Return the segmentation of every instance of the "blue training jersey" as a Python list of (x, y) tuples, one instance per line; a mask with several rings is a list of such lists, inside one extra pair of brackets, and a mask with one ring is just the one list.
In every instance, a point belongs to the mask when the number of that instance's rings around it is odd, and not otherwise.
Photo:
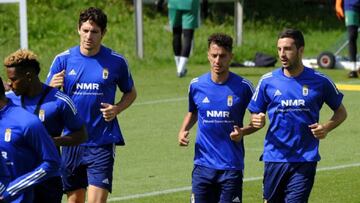
[(17, 199), (11, 202), (19, 202), (23, 203), (28, 202), (32, 202), (33, 195), (32, 188), (35, 184), (54, 176), (59, 176), (60, 158), (55, 146), (43, 125), (37, 117), (21, 108), (21, 107), (16, 106), (9, 100), (8, 104), (0, 110), (0, 148), (2, 155), (6, 162), (11, 176), (11, 181), (3, 195), (5, 200)]
[(64, 92), (70, 96), (78, 110), (80, 115), (85, 122), (89, 140), (81, 145), (90, 146), (99, 146), (114, 143), (124, 146), (124, 140), (118, 122), (117, 118), (107, 123), (102, 116), (101, 108), (101, 103), (105, 103), (114, 104), (115, 100), (115, 95), (117, 87), (124, 93), (130, 92), (134, 84), (126, 59), (112, 50), (101, 45), (99, 53), (93, 56), (85, 56), (80, 53), (80, 47), (76, 46), (56, 56), (50, 68), (47, 80), (47, 84), (50, 82), (54, 74), (65, 70), (64, 87)]
[(217, 84), (212, 81), (210, 73), (205, 74), (191, 81), (189, 89), (189, 112), (197, 112), (198, 116), (198, 126), (195, 147), (195, 151), (194, 164), (203, 166), (219, 170), (242, 170), (244, 167), (244, 148), (243, 141), (235, 142), (230, 139), (230, 134), (233, 130), (235, 125), (243, 128), (243, 119), (246, 108), (251, 98), (253, 92), (253, 88), (250, 82), (235, 74), (230, 72), (228, 80), (223, 84)]
[(343, 94), (339, 92), (334, 83), (326, 76), (312, 69), (305, 67), (303, 72), (298, 77), (288, 77), (284, 75), (282, 67), (262, 76), (251, 101), (248, 108), (252, 113), (267, 112), (270, 122), (266, 135), (264, 144), (263, 161), (270, 162), (311, 162), (320, 160), (319, 149), (319, 140), (315, 138), (308, 126), (315, 123), (319, 122), (319, 116), (321, 107), (325, 103), (333, 110), (338, 109), (342, 102)]
[[(6, 93), (6, 96), (12, 100), (15, 105), (22, 107), (29, 112), (34, 114), (38, 106), (38, 114), (37, 112), (39, 118), (43, 123), (48, 132), (52, 137), (61, 136), (64, 129), (64, 135), (68, 134), (72, 132), (80, 130), (84, 123), (80, 117), (74, 104), (68, 96), (59, 90), (48, 86), (43, 84), (42, 88), (43, 90), (41, 93), (33, 97), (21, 96), (16, 96), (14, 92), (11, 91)], [(48, 93), (46, 93), (46, 88), (49, 88)], [(45, 97), (42, 99), (43, 95)]]

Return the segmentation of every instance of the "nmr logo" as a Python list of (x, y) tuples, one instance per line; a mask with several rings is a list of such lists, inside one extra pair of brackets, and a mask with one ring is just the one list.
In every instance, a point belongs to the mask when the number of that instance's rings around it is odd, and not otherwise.
[(305, 106), (305, 100), (301, 99), (297, 99), (291, 100), (293, 99), (289, 99), (287, 100), (281, 100), (281, 106)]
[(212, 111), (208, 110), (206, 111), (207, 117), (212, 117), (225, 118), (229, 118), (230, 116), (230, 112), (228, 111), (222, 111), (210, 110)]
[(76, 85), (76, 89), (85, 90), (99, 90), (99, 84), (95, 83), (77, 83)]

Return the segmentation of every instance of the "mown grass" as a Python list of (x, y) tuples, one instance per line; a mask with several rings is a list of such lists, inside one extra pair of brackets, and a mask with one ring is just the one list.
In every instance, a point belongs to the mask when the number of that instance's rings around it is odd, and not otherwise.
[[(91, 5), (103, 8), (109, 17), (108, 30), (103, 42), (128, 58), (138, 93), (138, 97), (134, 105), (119, 116), (120, 124), (126, 139), (126, 146), (118, 148), (114, 171), (113, 193), (108, 200), (112, 202), (189, 202), (190, 191), (186, 191), (142, 198), (119, 201), (115, 199), (127, 196), (190, 186), (193, 154), (193, 146), (181, 149), (177, 144), (177, 133), (187, 109), (187, 87), (192, 78), (208, 71), (206, 53), (208, 35), (214, 32), (224, 32), (234, 36), (233, 25), (233, 9), (232, 4), (219, 5), (211, 4), (209, 8), (209, 16), (195, 33), (195, 45), (190, 59), (188, 76), (180, 79), (176, 77), (171, 44), (171, 35), (167, 27), (168, 22), (166, 12), (157, 14), (150, 5), (144, 5), (144, 42), (145, 56), (143, 60), (137, 58), (135, 48), (134, 10), (130, 0), (84, 1), (70, 0), (28, 0), (29, 48), (38, 54), (42, 67), (41, 78), (45, 79), (48, 69), (55, 55), (78, 43), (77, 20), (79, 11)], [(276, 38), (279, 31), (288, 26), (301, 28), (304, 32), (306, 42), (305, 57), (316, 57), (321, 51), (329, 49), (343, 36), (344, 30), (343, 23), (337, 20), (329, 5), (321, 6), (310, 4), (303, 5), (302, 1), (288, 0), (270, 1), (264, 0), (245, 1), (244, 40), (242, 46), (234, 48), (235, 61), (251, 60), (258, 51), (276, 56)], [(359, 96), (359, 92), (345, 92), (344, 102), (349, 112), (348, 120), (321, 143), (321, 153), (323, 158), (318, 167), (329, 167), (349, 164), (360, 163), (360, 154), (357, 142), (360, 143), (359, 130), (357, 123)], [(360, 198), (358, 191), (360, 178), (359, 167), (319, 172), (316, 181), (310, 202), (357, 202)], [(0, 4), (0, 59), (19, 48), (18, 29), (18, 7), (13, 4)], [(246, 159), (245, 178), (262, 177), (263, 165), (258, 160), (262, 147), (265, 130), (261, 130), (245, 139)], [(244, 182), (244, 202), (261, 202), (261, 180)], [(255, 85), (262, 74), (272, 70), (272, 68), (233, 68), (231, 70), (251, 80)], [(359, 84), (359, 80), (346, 78), (346, 70), (321, 70), (339, 83)], [(322, 122), (331, 116), (331, 111), (325, 107), (321, 117)], [(191, 132), (193, 144), (196, 127)], [(0, 75), (5, 77), (2, 70)]]

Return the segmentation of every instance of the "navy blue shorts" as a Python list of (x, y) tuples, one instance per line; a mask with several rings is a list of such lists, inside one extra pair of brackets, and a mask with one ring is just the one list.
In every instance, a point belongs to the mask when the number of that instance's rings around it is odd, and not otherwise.
[(208, 168), (203, 166), (195, 165), (192, 174), (192, 191), (191, 202), (202, 203), (219, 203), (242, 202), (242, 192), (243, 174), (243, 170), (220, 170)]
[(62, 199), (63, 192), (62, 181), (60, 176), (56, 176), (48, 179), (34, 186), (34, 201), (32, 202), (49, 202), (50, 199), (52, 203), (61, 203)]
[(267, 200), (268, 203), (272, 203), (293, 202), (304, 203), (308, 201), (309, 196), (312, 189), (316, 172), (317, 162), (305, 162), (287, 163), (265, 162), (264, 176), (263, 185), (263, 192), (264, 200)]
[(115, 152), (115, 144), (110, 144), (108, 145), (93, 147), (84, 146), (68, 147), (63, 150), (62, 156), (68, 157), (62, 160), (65, 160), (62, 173), (63, 183), (65, 192), (72, 191), (83, 188), (85, 189), (89, 185), (91, 185), (105, 189), (106, 189), (111, 193), (112, 189), (113, 171), (114, 160)]

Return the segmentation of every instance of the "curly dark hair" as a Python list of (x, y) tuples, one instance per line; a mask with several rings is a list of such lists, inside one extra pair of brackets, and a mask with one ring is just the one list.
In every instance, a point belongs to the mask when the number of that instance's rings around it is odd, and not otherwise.
[(210, 35), (208, 39), (208, 48), (210, 48), (210, 45), (213, 43), (217, 45), (226, 49), (227, 51), (232, 52), (233, 45), (233, 41), (232, 37), (226, 34), (222, 33), (215, 33), (211, 35)]
[(5, 58), (4, 62), (4, 66), (8, 68), (16, 68), (17, 71), (21, 71), (24, 72), (30, 70), (34, 71), (36, 75), (38, 75), (40, 71), (40, 64), (37, 58), (37, 57), (32, 51), (24, 49), (20, 49), (16, 51), (15, 51)]
[(79, 28), (80, 28), (83, 23), (89, 20), (90, 20), (96, 23), (101, 29), (102, 33), (104, 32), (107, 26), (107, 16), (101, 9), (93, 7), (89, 7), (81, 12), (79, 18), (78, 24)]

